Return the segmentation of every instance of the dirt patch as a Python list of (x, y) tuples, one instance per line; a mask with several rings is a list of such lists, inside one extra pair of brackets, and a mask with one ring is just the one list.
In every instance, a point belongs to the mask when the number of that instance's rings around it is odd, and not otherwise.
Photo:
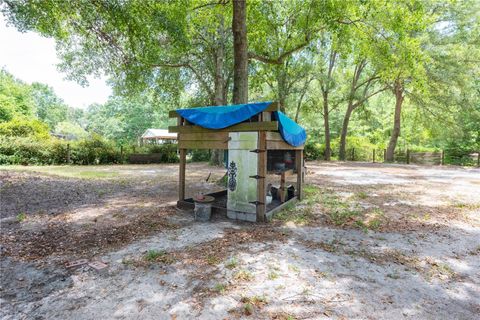
[(45, 220), (45, 224), (32, 229), (23, 228), (21, 223), (13, 223), (7, 226), (5, 231), (0, 236), (0, 241), (2, 242), (3, 254), (14, 259), (29, 261), (43, 259), (51, 255), (66, 256), (70, 259), (82, 257), (87, 257), (114, 249), (121, 245), (125, 245), (134, 240), (166, 229), (179, 227), (167, 220), (168, 215), (176, 214), (175, 208), (165, 208), (160, 211), (151, 212), (134, 218), (125, 223), (94, 225), (88, 228), (78, 228), (74, 225), (59, 221), (49, 221), (48, 216), (38, 217)]
[[(268, 224), (237, 223), (218, 216), (208, 223), (195, 223), (191, 213), (174, 210), (176, 195), (176, 165), (78, 167), (89, 179), (77, 178), (63, 168), (29, 168), (32, 172), (2, 171), (5, 180), (0, 191), (9, 201), (3, 214), (0, 253), (2, 272), (0, 292), (0, 317), (7, 319), (91, 319), (95, 318), (194, 319), (244, 318), (279, 319), (326, 318), (391, 319), (393, 314), (400, 318), (445, 318), (474, 319), (480, 310), (480, 262), (478, 258), (480, 238), (480, 207), (478, 200), (479, 170), (371, 164), (307, 162), (309, 173), (306, 178), (305, 200), (281, 212), (276, 220)], [(187, 172), (187, 197), (199, 191), (215, 191), (222, 188), (205, 178), (210, 174), (221, 177), (224, 170), (194, 163)], [(103, 261), (108, 267), (101, 273), (87, 267), (67, 270), (62, 264), (75, 258)], [(25, 208), (25, 215), (18, 217), (19, 208)], [(72, 190), (78, 190), (79, 196), (71, 196)]]

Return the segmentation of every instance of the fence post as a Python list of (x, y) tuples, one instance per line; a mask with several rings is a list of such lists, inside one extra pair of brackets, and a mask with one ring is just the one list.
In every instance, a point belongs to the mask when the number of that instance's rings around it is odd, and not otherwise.
[(355, 148), (352, 148), (352, 161), (355, 161)]
[(373, 149), (373, 155), (372, 160), (373, 158), (373, 163), (375, 163), (375, 149)]
[(66, 161), (67, 159), (67, 164), (71, 163), (70, 162), (70, 145), (71, 144), (67, 143), (67, 157)]
[(442, 148), (441, 153), (441, 164), (443, 167), (444, 163), (444, 151)]
[(480, 167), (480, 150), (478, 150), (477, 153), (477, 167)]
[(120, 145), (120, 160), (122, 164), (123, 162), (123, 145)]
[(407, 149), (406, 154), (406, 164), (410, 164), (410, 151), (411, 150)]
[(386, 149), (383, 149), (383, 162), (387, 161), (386, 160)]

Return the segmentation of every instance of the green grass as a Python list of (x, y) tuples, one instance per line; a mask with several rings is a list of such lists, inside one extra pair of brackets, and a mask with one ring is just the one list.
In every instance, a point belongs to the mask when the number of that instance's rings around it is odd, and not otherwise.
[(167, 264), (170, 264), (174, 262), (174, 260), (172, 256), (168, 254), (169, 253), (164, 250), (149, 250), (144, 257), (145, 260), (149, 262), (159, 262)]
[(27, 218), (26, 214), (25, 213), (21, 213), (17, 215), (16, 218), (17, 222), (21, 223), (22, 222)]
[(238, 266), (238, 261), (236, 257), (234, 257), (227, 261), (227, 263), (225, 265), (226, 268), (229, 269), (233, 269)]
[(219, 283), (214, 286), (214, 291), (219, 292), (217, 293), (223, 294), (226, 290), (227, 286), (225, 284)]
[(119, 176), (120, 172), (117, 170), (112, 170), (112, 166), (96, 166), (92, 165), (88, 166), (76, 166), (72, 165), (58, 166), (22, 166), (14, 165), (12, 166), (0, 166), (0, 169), (4, 170), (8, 170), (26, 172), (34, 172), (65, 177), (85, 179), (102, 179), (115, 178)]
[(369, 195), (365, 192), (363, 191), (359, 191), (361, 192), (357, 192), (355, 195), (355, 198), (359, 199), (363, 199), (362, 200), (367, 198), (368, 196)]
[(315, 218), (315, 212), (317, 211), (325, 214), (333, 224), (342, 227), (347, 225), (359, 228), (365, 231), (370, 230), (376, 230), (380, 228), (384, 219), (384, 213), (379, 209), (375, 209), (369, 212), (362, 208), (358, 202), (359, 198), (363, 200), (368, 198), (368, 194), (363, 191), (355, 193), (354, 196), (345, 199), (338, 195), (334, 189), (326, 188), (320, 188), (314, 185), (305, 185), (304, 190), (305, 199), (298, 204), (291, 204), (277, 214), (274, 218), (283, 222), (291, 221), (300, 225), (304, 225), (312, 222)]
[(455, 208), (462, 209), (470, 209), (468, 210), (480, 209), (480, 203), (470, 203), (454, 202), (453, 205)]
[(220, 263), (220, 259), (219, 258), (215, 256), (209, 255), (206, 259), (208, 264), (214, 266)]
[(248, 316), (253, 314), (255, 309), (255, 307), (260, 309), (268, 303), (268, 302), (265, 296), (261, 296), (255, 295), (256, 296), (249, 297), (243, 296), (239, 302), (243, 303), (242, 310), (243, 308), (243, 313)]
[(253, 305), (250, 303), (245, 303), (243, 306), (243, 313), (248, 316), (253, 314), (254, 310)]
[(270, 280), (274, 280), (278, 278), (279, 277), (278, 273), (277, 273), (273, 271), (271, 271), (268, 275), (268, 279)]
[(111, 178), (119, 176), (119, 173), (117, 172), (110, 172), (92, 171), (83, 171), (78, 173), (78, 177), (83, 178), (92, 178), (96, 179), (103, 178)]
[(282, 210), (275, 215), (273, 219), (286, 222), (290, 221), (296, 223), (294, 224), (303, 225), (307, 224), (312, 221), (313, 217), (313, 208), (314, 204), (318, 202), (318, 190), (315, 186), (309, 185), (305, 185), (304, 190), (304, 194), (305, 198), (302, 202), (298, 203), (290, 203)]
[(240, 270), (234, 275), (234, 279), (236, 280), (243, 281), (250, 281), (254, 279), (254, 277), (252, 273), (246, 270)]

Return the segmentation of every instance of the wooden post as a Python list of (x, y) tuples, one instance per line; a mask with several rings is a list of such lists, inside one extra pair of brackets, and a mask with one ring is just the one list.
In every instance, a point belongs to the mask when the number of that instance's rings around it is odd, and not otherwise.
[(257, 222), (264, 222), (266, 215), (266, 184), (267, 166), (266, 133), (265, 131), (259, 131), (258, 138), (258, 148), (260, 151), (258, 154), (257, 170), (257, 174), (259, 177), (257, 180), (257, 200), (258, 202), (256, 208), (256, 218)]
[(179, 149), (179, 191), (178, 189), (179, 195), (179, 200), (184, 200), (185, 198), (185, 179), (186, 159), (186, 149)]
[(477, 153), (477, 167), (480, 167), (480, 149)]
[(281, 174), (280, 187), (279, 189), (280, 193), (280, 202), (283, 203), (285, 202), (285, 196), (286, 198), (285, 191), (286, 191), (285, 184), (286, 179), (285, 178), (285, 172), (284, 170)]
[(375, 163), (375, 149), (373, 149), (372, 156), (373, 161), (371, 162)]
[(355, 148), (352, 148), (352, 161), (355, 161)]
[(410, 164), (410, 151), (408, 148), (406, 151), (406, 164)]
[(303, 156), (303, 150), (296, 150), (295, 162), (296, 166), (297, 176), (297, 196), (299, 200), (303, 200), (303, 168), (304, 166), (303, 161), (304, 163)]
[(67, 143), (67, 160), (66, 158), (67, 164), (70, 164), (70, 145), (71, 144)]
[(442, 148), (441, 153), (441, 164), (443, 167), (444, 163), (444, 151)]
[(386, 149), (384, 149), (383, 152), (383, 162), (387, 161), (386, 160)]
[(123, 164), (123, 145), (120, 145), (120, 160)]

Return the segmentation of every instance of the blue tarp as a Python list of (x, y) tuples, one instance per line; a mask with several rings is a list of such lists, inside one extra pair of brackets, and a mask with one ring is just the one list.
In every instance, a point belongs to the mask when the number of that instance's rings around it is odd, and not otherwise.
[[(262, 102), (258, 103), (254, 103), (225, 106), (215, 106), (186, 109), (179, 109), (175, 111), (190, 122), (202, 127), (210, 129), (222, 129), (244, 121), (265, 110), (272, 102)], [(279, 130), (282, 137), (287, 143), (293, 146), (299, 146), (303, 145), (306, 139), (306, 133), (303, 128), (280, 111), (273, 113), (279, 124)]]
[(296, 147), (304, 144), (306, 140), (306, 132), (304, 128), (299, 125), (294, 121), (278, 110), (275, 114), (279, 123), (279, 131), (283, 139), (289, 144)]
[(222, 129), (244, 121), (261, 112), (267, 108), (272, 102), (262, 102), (260, 103), (254, 103), (234, 105), (224, 106), (215, 106), (176, 110), (176, 112), (189, 121), (199, 126), (210, 129)]

